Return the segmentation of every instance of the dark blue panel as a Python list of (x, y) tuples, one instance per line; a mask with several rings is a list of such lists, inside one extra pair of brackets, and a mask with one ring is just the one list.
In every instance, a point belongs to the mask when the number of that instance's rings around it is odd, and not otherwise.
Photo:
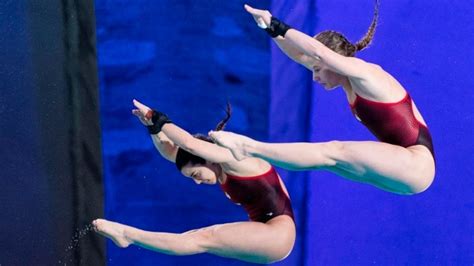
[[(58, 260), (54, 256), (54, 240), (51, 233), (52, 225), (50, 208), (52, 200), (48, 192), (48, 177), (44, 172), (40, 149), (40, 131), (38, 120), (40, 116), (37, 112), (37, 104), (36, 100), (38, 87), (35, 81), (35, 72), (31, 56), (34, 45), (30, 42), (31, 34), (29, 30), (27, 6), (27, 1), (1, 1), (0, 6), (0, 72), (0, 182), (0, 242), (2, 246), (0, 253), (0, 265), (15, 265), (52, 264)], [(36, 25), (42, 27), (45, 25)]]

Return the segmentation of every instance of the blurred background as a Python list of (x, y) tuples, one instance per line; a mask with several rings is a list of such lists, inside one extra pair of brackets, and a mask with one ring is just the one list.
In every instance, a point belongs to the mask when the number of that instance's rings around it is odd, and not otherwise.
[[(373, 135), (353, 118), (342, 90), (327, 92), (311, 82), (311, 73), (285, 57), (243, 9), (244, 2), (263, 9), (309, 35), (328, 29), (341, 31), (354, 43), (364, 35), (372, 19), (374, 1), (263, 0), (259, 1), (200, 1), (98, 0), (94, 1), (6, 0), (0, 3), (0, 164), (0, 265), (252, 265), (244, 262), (207, 255), (176, 257), (156, 253), (134, 246), (123, 249), (89, 231), (88, 226), (93, 219), (102, 217), (151, 231), (181, 232), (218, 223), (246, 220), (246, 213), (227, 199), (217, 186), (198, 185), (180, 174), (174, 165), (160, 157), (145, 129), (131, 113), (134, 98), (168, 114), (175, 123), (192, 133), (207, 133), (223, 116), (227, 100), (233, 105), (234, 113), (227, 130), (247, 135), (262, 141), (281, 142), (345, 140), (374, 140)], [(371, 48), (358, 53), (362, 59), (379, 64), (396, 77), (410, 93), (427, 122), (434, 140), (437, 168), (436, 180), (426, 192), (413, 196), (398, 196), (321, 171), (307, 172), (279, 171), (288, 187), (295, 212), (298, 232), (296, 245), (289, 257), (274, 265), (472, 265), (474, 261), (474, 158), (473, 75), (474, 3), (470, 1), (381, 1), (379, 23)]]

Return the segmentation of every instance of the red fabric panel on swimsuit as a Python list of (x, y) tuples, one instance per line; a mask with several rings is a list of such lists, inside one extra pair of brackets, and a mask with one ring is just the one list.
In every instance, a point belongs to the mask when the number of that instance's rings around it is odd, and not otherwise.
[(261, 175), (250, 177), (240, 177), (228, 175), (225, 183), (221, 184), (221, 188), (229, 199), (235, 203), (242, 206), (247, 213), (250, 219), (254, 221), (265, 222), (279, 215), (286, 214), (293, 218), (293, 213), (290, 200), (280, 184), (279, 177), (273, 166), (269, 171)]
[(357, 95), (355, 102), (351, 106), (352, 112), (380, 141), (405, 147), (411, 146), (417, 144), (418, 135), (420, 126), (424, 126), (415, 118), (412, 107), (412, 101), (408, 93), (400, 102), (390, 103), (381, 103), (365, 99)]

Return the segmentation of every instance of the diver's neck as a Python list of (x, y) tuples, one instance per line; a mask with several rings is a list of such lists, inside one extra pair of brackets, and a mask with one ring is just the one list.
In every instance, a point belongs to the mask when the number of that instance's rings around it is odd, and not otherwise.
[(353, 87), (349, 79), (350, 78), (344, 78), (343, 82), (341, 84), (344, 91), (348, 97), (352, 95), (353, 95), (354, 91), (353, 93)]

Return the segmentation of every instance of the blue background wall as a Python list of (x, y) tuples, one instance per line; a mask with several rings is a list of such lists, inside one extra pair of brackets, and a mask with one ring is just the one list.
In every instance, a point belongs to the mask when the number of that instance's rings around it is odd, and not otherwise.
[[(242, 10), (243, 1), (156, 1), (97, 0), (96, 5), (101, 91), (103, 141), (106, 177), (106, 217), (148, 230), (178, 232), (213, 224), (246, 219), (245, 214), (224, 197), (218, 187), (198, 186), (178, 173), (173, 165), (160, 158), (142, 126), (130, 113), (132, 99), (136, 98), (169, 114), (174, 121), (191, 132), (205, 133), (219, 121), (226, 101), (231, 100), (235, 112), (228, 129), (262, 140), (277, 141), (295, 141), (360, 140), (375, 139), (352, 116), (341, 90), (329, 93), (311, 84), (311, 73), (286, 59), (270, 42), (269, 38), (255, 26), (251, 17)], [(473, 1), (382, 1), (379, 24), (373, 45), (359, 54), (361, 58), (379, 64), (399, 79), (409, 91), (426, 119), (433, 135), (437, 160), (437, 177), (431, 188), (420, 195), (405, 197), (390, 194), (365, 185), (353, 183), (326, 172), (296, 173), (283, 172), (297, 212), (298, 230), (298, 243), (291, 256), (278, 265), (364, 265), (369, 264), (392, 265), (408, 264), (425, 265), (471, 265), (474, 261), (474, 217), (472, 136), (474, 127), (472, 102), (474, 97), (473, 58), (472, 46), (474, 27)], [(354, 42), (364, 34), (372, 18), (373, 1), (268, 1), (248, 2), (258, 7), (272, 9), (272, 13), (311, 35), (326, 29), (340, 30)], [(109, 243), (108, 260), (111, 265), (248, 265), (241, 262), (205, 255), (186, 257), (172, 257), (133, 247), (123, 250)]]
[[(1, 91), (0, 102), (0, 161), (1, 165), (0, 182), (1, 191), (0, 196), (0, 242), (2, 246), (0, 254), (0, 263), (30, 264), (35, 262), (51, 263), (54, 255), (53, 243), (50, 239), (51, 232), (51, 216), (49, 212), (50, 201), (47, 194), (49, 185), (48, 176), (45, 172), (45, 168), (41, 161), (41, 138), (37, 112), (38, 104), (35, 100), (38, 92), (38, 87), (34, 75), (33, 54), (34, 46), (28, 42), (29, 31), (27, 17), (28, 13), (27, 4), (23, 1), (10, 2), (0, 3), (0, 23), (1, 27), (0, 42), (2, 46), (0, 54), (0, 87)], [(19, 250), (33, 254), (23, 257), (17, 256)], [(18, 122), (30, 120), (28, 124)], [(45, 229), (37, 232), (36, 228)], [(32, 253), (37, 249), (39, 253)], [(22, 111), (18, 112), (19, 105)], [(31, 176), (37, 177), (31, 180)]]

